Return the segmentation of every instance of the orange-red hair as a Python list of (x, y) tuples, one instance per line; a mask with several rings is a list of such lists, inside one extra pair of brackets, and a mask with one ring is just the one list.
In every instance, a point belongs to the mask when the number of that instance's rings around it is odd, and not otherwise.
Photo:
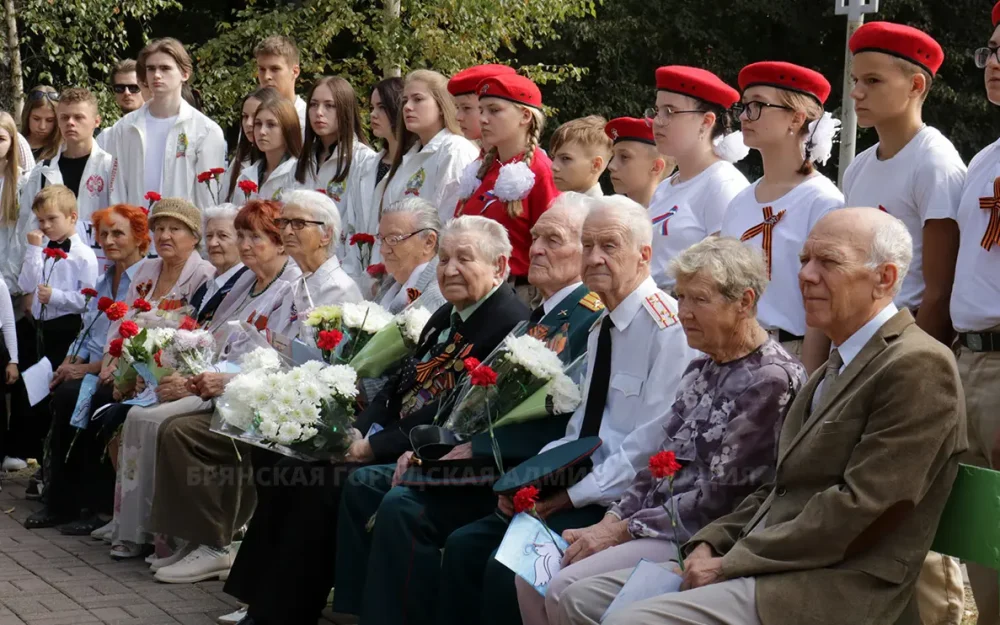
[(246, 230), (266, 235), (276, 245), (282, 245), (281, 232), (275, 223), (276, 219), (280, 217), (282, 207), (282, 203), (274, 200), (266, 200), (254, 199), (246, 203), (235, 218), (234, 225), (237, 230)]
[(95, 212), (91, 216), (92, 223), (96, 233), (101, 227), (110, 223), (111, 214), (116, 213), (128, 220), (134, 239), (144, 255), (151, 244), (148, 219), (145, 209), (133, 205), (123, 204), (117, 204)]

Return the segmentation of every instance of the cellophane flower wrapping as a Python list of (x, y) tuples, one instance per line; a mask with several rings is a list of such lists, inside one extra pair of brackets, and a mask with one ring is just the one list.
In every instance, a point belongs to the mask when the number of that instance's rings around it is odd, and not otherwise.
[(353, 369), (345, 365), (331, 365), (318, 361), (311, 361), (292, 368), (286, 359), (272, 349), (260, 347), (245, 355), (240, 362), (241, 372), (229, 382), (224, 393), (216, 402), (216, 414), (210, 429), (236, 440), (307, 461), (342, 461), (350, 445), (359, 435), (353, 428), (357, 378)]
[(587, 358), (585, 354), (580, 356), (567, 366), (564, 371), (550, 380), (534, 393), (502, 416), (494, 423), (494, 427), (501, 427), (511, 424), (531, 421), (549, 416), (574, 412), (582, 402), (582, 386), (586, 371)]
[(174, 333), (172, 340), (162, 348), (163, 351), (160, 364), (164, 368), (173, 370), (185, 376), (193, 376), (207, 371), (212, 364), (215, 348), (215, 342), (212, 334), (204, 330), (179, 330)]
[(127, 390), (133, 386), (137, 379), (136, 362), (146, 365), (155, 376), (158, 381), (170, 373), (170, 369), (157, 364), (154, 357), (158, 351), (165, 348), (172, 342), (177, 331), (169, 327), (144, 327), (134, 336), (124, 340), (122, 346), (122, 354), (118, 361), (116, 371), (114, 375), (116, 384), (120, 390)]
[(486, 431), (502, 417), (563, 373), (567, 366), (568, 350), (563, 349), (566, 343), (565, 330), (554, 330), (548, 326), (523, 322), (480, 364), (493, 368), (497, 375), (497, 383), (492, 386), (475, 386), (467, 376), (458, 390), (453, 409), (443, 424), (444, 428), (449, 429), (462, 438), (467, 438)]
[(431, 312), (416, 302), (394, 317), (392, 321), (376, 332), (352, 358), (350, 364), (356, 371), (359, 378), (373, 378), (381, 375), (416, 349), (423, 330), (431, 316)]

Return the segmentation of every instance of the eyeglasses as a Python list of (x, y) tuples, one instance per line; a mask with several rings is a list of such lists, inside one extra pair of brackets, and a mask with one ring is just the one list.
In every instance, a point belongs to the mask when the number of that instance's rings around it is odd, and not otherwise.
[(277, 218), (273, 221), (279, 230), (284, 230), (286, 226), (290, 226), (295, 231), (302, 231), (307, 225), (324, 226), (325, 222), (300, 219)]
[(59, 93), (39, 90), (31, 91), (28, 97), (29, 101), (38, 101), (44, 99), (54, 102), (58, 102), (60, 98)]
[(669, 106), (653, 107), (647, 108), (644, 112), (644, 117), (648, 126), (652, 126), (653, 120), (658, 120), (663, 124), (669, 123), (673, 116), (681, 114), (703, 113), (706, 111), (698, 110), (676, 110)]
[(1000, 48), (994, 47), (984, 47), (976, 50), (974, 54), (974, 60), (977, 68), (984, 69), (987, 65), (991, 56), (995, 57), (998, 63), (1000, 63)]
[(738, 117), (745, 113), (748, 121), (758, 121), (764, 108), (772, 108), (786, 110), (795, 110), (790, 107), (786, 106), (757, 101), (751, 101), (743, 103), (737, 102), (732, 107), (733, 113)]
[(127, 90), (131, 94), (138, 94), (140, 91), (140, 86), (136, 84), (114, 84), (112, 88), (115, 94), (123, 94)]
[(391, 235), (384, 237), (380, 234), (376, 234), (376, 240), (381, 244), (383, 244), (389, 247), (393, 247), (417, 234), (418, 234), (426, 230), (434, 230), (430, 228), (424, 228), (404, 235)]

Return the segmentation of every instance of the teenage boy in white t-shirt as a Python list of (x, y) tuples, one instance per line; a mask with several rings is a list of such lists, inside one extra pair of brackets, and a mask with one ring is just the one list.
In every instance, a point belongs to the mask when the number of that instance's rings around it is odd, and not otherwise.
[(298, 115), (301, 129), (305, 132), (306, 125), (307, 103), (295, 93), (296, 81), (300, 73), (298, 48), (289, 38), (282, 36), (271, 36), (260, 42), (256, 47), (254, 53), (256, 62), (258, 81), (261, 87), (274, 87), (281, 96), (294, 104)]
[(207, 185), (198, 182), (197, 175), (212, 168), (226, 168), (226, 145), (222, 130), (216, 123), (195, 109), (182, 98), (183, 84), (190, 79), (193, 69), (190, 57), (180, 42), (171, 38), (152, 40), (139, 54), (136, 68), (140, 83), (147, 82), (155, 97), (137, 110), (123, 117), (108, 149), (114, 158), (110, 188), (111, 204), (124, 203), (141, 206), (147, 205), (146, 195), (152, 191), (163, 197), (178, 197), (188, 200), (203, 209), (216, 203)]
[(657, 187), (675, 168), (674, 161), (663, 156), (657, 151), (651, 126), (643, 119), (624, 117), (611, 120), (605, 127), (605, 132), (613, 140), (612, 157), (608, 167), (615, 193), (627, 196), (648, 209)]
[(913, 261), (895, 300), (896, 306), (909, 308), (920, 327), (946, 344), (950, 344), (953, 334), (949, 313), (949, 305), (959, 241), (959, 230), (955, 220), (966, 169), (961, 157), (947, 138), (922, 122), (922, 107), (934, 76), (945, 58), (941, 47), (926, 33), (911, 27), (885, 22), (871, 22), (860, 28), (850, 40), (855, 84), (850, 96), (854, 99), (859, 126), (876, 128), (880, 142), (857, 156), (845, 172), (843, 182), (847, 206), (867, 206), (879, 208), (903, 221), (913, 237)]

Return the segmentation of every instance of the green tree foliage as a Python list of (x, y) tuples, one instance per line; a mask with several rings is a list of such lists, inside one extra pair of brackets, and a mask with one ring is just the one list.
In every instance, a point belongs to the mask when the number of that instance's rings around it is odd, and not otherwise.
[(60, 88), (67, 86), (87, 86), (98, 96), (102, 115), (108, 120), (114, 120), (120, 115), (108, 83), (108, 74), (118, 59), (125, 57), (145, 40), (151, 21), (162, 12), (171, 8), (180, 8), (180, 4), (173, 0), (20, 0), (16, 6), (20, 34), (25, 91), (37, 84), (51, 85)]
[[(299, 7), (250, 0), (245, 8), (235, 11), (229, 20), (217, 23), (218, 35), (196, 49), (197, 73), (195, 80), (204, 98), (207, 111), (223, 124), (236, 121), (238, 103), (255, 86), (252, 50), (267, 35), (284, 34), (296, 41), (301, 51), (302, 83), (307, 84), (323, 74), (337, 74), (347, 78), (363, 94), (391, 67), (400, 67), (404, 73), (413, 68), (430, 67), (447, 74), (473, 64), (497, 60), (499, 54), (511, 59), (521, 49), (540, 49), (558, 36), (557, 26), (569, 18), (583, 18), (595, 12), (595, 0), (402, 0), (399, 19), (386, 18), (381, 2), (375, 3), (365, 0), (312, 0)], [(544, 81), (556, 81), (568, 76), (577, 79), (583, 74), (570, 61), (554, 67), (539, 60), (527, 72)]]
[[(842, 97), (846, 18), (834, 15), (832, 0), (660, 0), (616, 0), (599, 5), (595, 19), (572, 19), (559, 28), (560, 40), (542, 50), (533, 50), (523, 55), (524, 62), (571, 63), (589, 70), (581, 79), (547, 87), (544, 92), (546, 102), (560, 111), (549, 127), (586, 113), (638, 117), (655, 99), (654, 71), (657, 66), (672, 64), (693, 65), (711, 69), (735, 87), (739, 70), (748, 63), (763, 60), (785, 60), (816, 69), (828, 77), (834, 87), (826, 108), (839, 116)], [(947, 56), (925, 105), (925, 120), (951, 138), (966, 160), (1000, 135), (1000, 115), (985, 101), (982, 71), (973, 66), (972, 50), (985, 45), (991, 34), (990, 4), (977, 0), (881, 0), (881, 11), (872, 18), (909, 24), (931, 33), (943, 46)], [(859, 150), (876, 142), (874, 130), (863, 130), (859, 138)], [(743, 168), (759, 176), (759, 162), (751, 158)], [(835, 176), (837, 151), (824, 172)]]

